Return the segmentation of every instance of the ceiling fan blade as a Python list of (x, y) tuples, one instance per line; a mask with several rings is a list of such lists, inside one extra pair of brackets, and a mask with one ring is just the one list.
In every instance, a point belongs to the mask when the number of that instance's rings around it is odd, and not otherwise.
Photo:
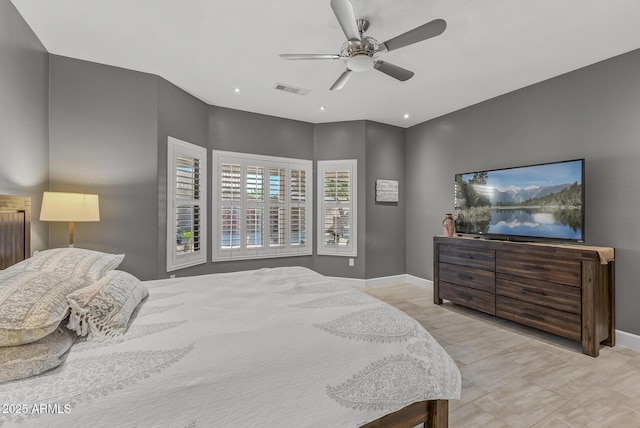
[(381, 72), (386, 74), (396, 79), (401, 81), (405, 81), (414, 76), (414, 72), (405, 69), (385, 61), (378, 61), (374, 64), (374, 68)]
[(447, 26), (446, 22), (442, 19), (436, 19), (411, 30), (382, 43), (380, 51), (391, 51), (437, 36), (443, 33)]
[(349, 79), (352, 73), (353, 73), (352, 70), (348, 69), (336, 80), (336, 82), (331, 86), (330, 90), (340, 90), (346, 83)]
[(335, 59), (341, 59), (340, 55), (336, 54), (280, 54), (280, 57), (286, 60), (314, 60)]
[(331, 7), (333, 10), (340, 25), (348, 40), (353, 42), (360, 41), (360, 36), (353, 6), (349, 0), (331, 0)]

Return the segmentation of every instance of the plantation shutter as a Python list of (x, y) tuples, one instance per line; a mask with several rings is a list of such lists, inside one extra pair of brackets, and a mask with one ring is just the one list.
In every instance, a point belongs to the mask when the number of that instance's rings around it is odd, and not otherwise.
[(206, 262), (206, 170), (206, 149), (191, 144), (169, 136), (168, 140), (167, 209), (167, 271), (170, 271)]
[(219, 171), (220, 175), (221, 191), (221, 202), (219, 206), (222, 222), (220, 223), (221, 229), (221, 234), (220, 247), (227, 249), (240, 248), (240, 243), (242, 230), (241, 223), (241, 173), (242, 165), (239, 163), (226, 162), (221, 164)]
[(247, 164), (245, 177), (246, 189), (246, 206), (245, 210), (246, 238), (246, 248), (249, 250), (254, 250), (258, 251), (264, 247), (264, 221), (265, 199), (265, 188), (266, 184), (265, 173), (265, 167), (262, 165), (257, 165)]
[(189, 156), (178, 154), (176, 157), (176, 179), (175, 183), (176, 187), (175, 192), (178, 203), (176, 207), (176, 238), (177, 244), (176, 248), (177, 254), (182, 254), (199, 251), (200, 249), (201, 234), (200, 226), (201, 222), (199, 201), (200, 197), (200, 160)]
[(304, 245), (306, 241), (307, 227), (306, 221), (307, 211), (307, 189), (306, 170), (302, 169), (292, 168), (290, 174), (291, 198), (290, 202), (291, 206), (290, 213), (291, 220), (290, 239), (290, 244), (295, 247)]
[(312, 170), (312, 161), (220, 151), (213, 151), (214, 171), (213, 191), (214, 205), (219, 207), (214, 218), (213, 241), (216, 246), (213, 257), (214, 261), (307, 255), (312, 253), (307, 233), (312, 224), (311, 201), (308, 196), (312, 182), (309, 178)]
[(356, 174), (357, 160), (340, 160), (338, 161), (318, 161), (318, 181), (322, 186), (318, 195), (318, 254), (325, 255), (357, 256), (356, 197)]
[(270, 252), (275, 252), (286, 245), (286, 224), (287, 220), (286, 211), (286, 168), (278, 166), (270, 166), (269, 205), (269, 244)]

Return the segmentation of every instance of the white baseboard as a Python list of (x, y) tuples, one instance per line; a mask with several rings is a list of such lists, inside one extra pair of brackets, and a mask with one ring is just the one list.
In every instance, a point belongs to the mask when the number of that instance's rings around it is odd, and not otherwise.
[(433, 281), (414, 276), (412, 275), (406, 274), (405, 276), (407, 277), (406, 282), (410, 283), (414, 285), (422, 287), (430, 290), (433, 291)]
[(616, 335), (615, 340), (616, 346), (622, 346), (631, 349), (636, 350), (640, 350), (640, 335), (638, 335), (618, 330), (616, 330)]
[(368, 280), (354, 278), (336, 277), (327, 277), (329, 278), (338, 281), (342, 283), (347, 284), (353, 287), (362, 288), (366, 288), (366, 281)]

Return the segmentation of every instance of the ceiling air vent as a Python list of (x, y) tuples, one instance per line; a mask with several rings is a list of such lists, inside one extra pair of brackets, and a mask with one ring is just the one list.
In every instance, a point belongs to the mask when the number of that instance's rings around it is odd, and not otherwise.
[(280, 83), (276, 83), (275, 89), (278, 90), (295, 94), (302, 95), (306, 95), (311, 91), (307, 89), (298, 88), (288, 85)]

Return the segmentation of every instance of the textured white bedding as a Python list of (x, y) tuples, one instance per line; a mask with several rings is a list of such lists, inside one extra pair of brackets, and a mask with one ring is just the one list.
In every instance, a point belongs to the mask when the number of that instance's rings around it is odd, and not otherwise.
[(458, 399), (460, 394), (460, 374), (453, 360), (417, 322), (396, 309), (365, 294), (304, 268), (276, 268), (146, 282), (150, 296), (141, 307), (123, 340), (118, 343), (79, 342), (73, 346), (63, 366), (38, 377), (0, 384), (0, 426), (40, 427), (356, 427), (415, 402), (430, 399)]

